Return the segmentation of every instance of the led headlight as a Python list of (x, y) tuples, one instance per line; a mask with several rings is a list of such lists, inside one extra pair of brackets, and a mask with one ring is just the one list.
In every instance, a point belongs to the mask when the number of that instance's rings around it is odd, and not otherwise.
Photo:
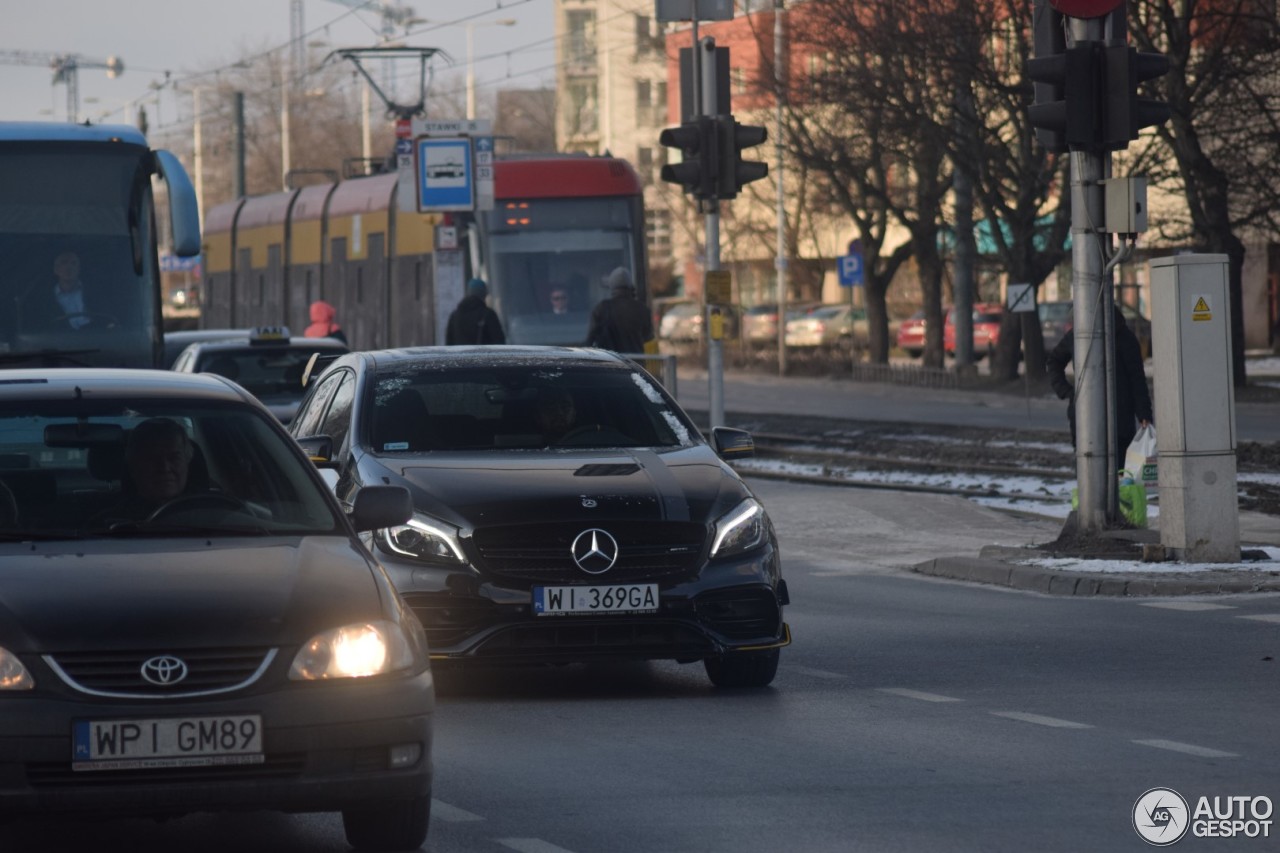
[(746, 499), (716, 521), (714, 527), (714, 537), (710, 557), (715, 558), (746, 552), (763, 544), (766, 537), (767, 521), (763, 507), (754, 499)]
[(290, 678), (296, 680), (313, 680), (366, 677), (410, 668), (414, 662), (413, 646), (400, 625), (384, 620), (379, 620), (345, 626), (318, 634), (302, 646), (295, 657), (290, 670)]
[(18, 657), (4, 648), (0, 646), (0, 690), (29, 690), (34, 688), (34, 681), (27, 670)]
[(425, 516), (416, 515), (405, 524), (377, 531), (375, 538), (381, 547), (391, 553), (410, 557), (424, 562), (448, 565), (466, 564), (466, 560), (458, 542), (456, 528)]

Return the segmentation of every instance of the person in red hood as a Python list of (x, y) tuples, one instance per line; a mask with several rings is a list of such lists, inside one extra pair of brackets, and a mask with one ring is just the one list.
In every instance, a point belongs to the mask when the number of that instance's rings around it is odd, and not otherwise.
[(347, 339), (340, 326), (334, 322), (336, 310), (329, 302), (318, 300), (311, 303), (309, 311), (312, 323), (305, 329), (305, 337), (327, 337), (337, 339), (346, 345)]

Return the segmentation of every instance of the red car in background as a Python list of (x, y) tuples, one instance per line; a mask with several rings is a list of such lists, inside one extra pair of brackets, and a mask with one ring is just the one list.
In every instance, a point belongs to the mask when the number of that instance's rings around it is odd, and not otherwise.
[(900, 324), (897, 336), (897, 347), (903, 351), (912, 358), (918, 358), (923, 354), (925, 343), (925, 315), (923, 310), (919, 310)]
[[(973, 310), (973, 353), (975, 360), (994, 353), (998, 341), (1000, 327), (1004, 311), (1003, 305), (996, 303), (975, 303)], [(944, 329), (944, 351), (949, 356), (954, 356), (956, 352), (955, 310), (953, 306), (947, 313)]]

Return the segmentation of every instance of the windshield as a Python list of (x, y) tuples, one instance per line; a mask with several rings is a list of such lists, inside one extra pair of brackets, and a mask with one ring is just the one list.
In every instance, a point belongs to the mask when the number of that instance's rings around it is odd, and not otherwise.
[(585, 340), (591, 308), (611, 294), (604, 285), (605, 276), (618, 267), (625, 267), (638, 281), (634, 245), (636, 229), (632, 200), (624, 198), (538, 200), (503, 204), (485, 216), (488, 238), (487, 266), (491, 293), (490, 303), (499, 314), (509, 343), (549, 345), (576, 345)]
[(7, 403), (0, 419), (0, 540), (52, 539), (94, 536), (217, 535), (252, 535), (333, 532), (339, 523), (304, 463), (258, 411), (241, 407), (196, 407), (185, 401), (157, 402), (140, 405), (60, 401), (40, 404)]
[[(296, 347), (246, 346), (240, 349), (219, 348), (201, 355), (193, 371), (214, 373), (236, 382), (260, 400), (300, 400), (305, 391), (301, 381), (308, 361), (318, 348), (312, 346)], [(323, 353), (335, 355), (346, 350), (325, 348)]]
[(448, 368), (390, 372), (379, 377), (374, 392), (370, 431), (372, 448), (376, 453), (504, 448), (523, 449), (566, 447), (672, 447), (693, 445), (697, 430), (678, 409), (672, 407), (650, 376), (637, 369), (591, 368)]
[(68, 355), (62, 362), (102, 366), (155, 366), (160, 330), (154, 248), (150, 155), (146, 148), (118, 143), (23, 143), (6, 144), (0, 150), (0, 271), (0, 353), (11, 364), (15, 354), (49, 350)]

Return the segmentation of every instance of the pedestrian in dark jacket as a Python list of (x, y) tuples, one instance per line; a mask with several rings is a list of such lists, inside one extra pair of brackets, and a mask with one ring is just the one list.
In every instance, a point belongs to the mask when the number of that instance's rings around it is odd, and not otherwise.
[[(1118, 456), (1122, 459), (1137, 430), (1136, 420), (1145, 425), (1153, 421), (1152, 403), (1144, 371), (1140, 343), (1125, 321), (1122, 312), (1116, 307), (1114, 314), (1116, 369), (1116, 428)], [(1066, 366), (1074, 361), (1074, 331), (1070, 327), (1046, 358), (1046, 368), (1051, 384), (1059, 399), (1069, 399), (1068, 413), (1073, 447), (1076, 442), (1076, 427), (1074, 387), (1065, 376)]]
[(611, 296), (597, 304), (591, 313), (585, 345), (611, 350), (615, 352), (635, 354), (643, 353), (645, 343), (654, 338), (652, 318), (648, 308), (637, 299), (636, 287), (629, 271), (623, 267), (618, 267), (610, 273), (606, 280), (611, 292)]
[(446, 332), (446, 345), (457, 345), (503, 344), (507, 341), (497, 314), (485, 302), (488, 292), (487, 284), (479, 278), (472, 278), (467, 285), (467, 293), (449, 317)]

